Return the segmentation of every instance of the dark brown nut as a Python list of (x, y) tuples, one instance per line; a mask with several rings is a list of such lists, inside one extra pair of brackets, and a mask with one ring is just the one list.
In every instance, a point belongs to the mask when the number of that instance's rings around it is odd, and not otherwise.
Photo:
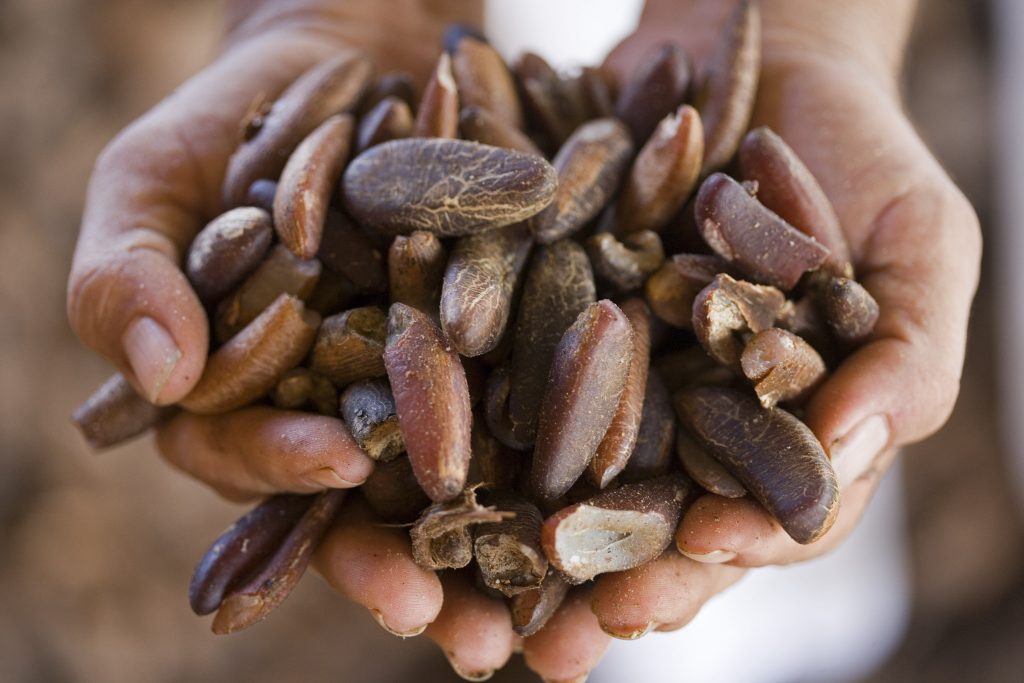
[(650, 312), (646, 304), (639, 298), (633, 298), (623, 303), (621, 309), (633, 331), (632, 353), (626, 382), (611, 422), (587, 468), (588, 480), (603, 490), (624, 468), (636, 446), (641, 422), (650, 358)]
[(408, 137), (412, 134), (414, 120), (412, 112), (408, 104), (398, 97), (390, 96), (380, 101), (377, 105), (360, 120), (356, 138), (356, 151), (360, 153), (373, 146), (390, 140)]
[(634, 482), (655, 477), (666, 473), (672, 468), (672, 453), (676, 430), (676, 421), (669, 392), (659, 373), (652, 367), (649, 372), (636, 444), (619, 479), (624, 482)]
[(380, 462), (391, 460), (399, 456), (405, 449), (399, 427), (395, 403), (390, 387), (385, 379), (379, 378), (355, 383), (346, 388), (340, 397), (340, 411), (342, 419), (358, 444), (373, 460)]
[(317, 312), (325, 317), (336, 314), (351, 307), (352, 303), (358, 298), (360, 291), (349, 279), (328, 269), (323, 269), (316, 286), (307, 303), (308, 308)]
[(845, 278), (833, 278), (826, 286), (824, 297), (824, 310), (827, 324), (838, 339), (850, 344), (858, 344), (866, 340), (872, 333), (878, 320), (880, 312), (878, 304), (869, 292), (856, 281)]
[(830, 529), (839, 510), (839, 488), (835, 473), (819, 441), (806, 425), (782, 408), (763, 409), (755, 398), (740, 390), (715, 387), (688, 388), (675, 397), (677, 412), (690, 432), (765, 508), (794, 540), (803, 545), (815, 541)]
[(271, 393), (271, 400), (275, 407), (285, 410), (296, 410), (302, 408), (308, 403), (313, 392), (313, 373), (306, 368), (300, 367), (288, 371), (277, 383)]
[(332, 208), (327, 211), (322, 238), (317, 256), (325, 268), (342, 275), (360, 290), (367, 293), (379, 293), (385, 291), (388, 285), (383, 255), (366, 234), (361, 230), (341, 211)]
[(413, 126), (413, 136), (420, 137), (455, 138), (458, 134), (459, 95), (452, 72), (451, 59), (448, 53), (442, 53), (435, 69), (425, 88)]
[(414, 94), (413, 77), (408, 72), (400, 71), (395, 71), (382, 74), (372, 84), (362, 99), (359, 109), (360, 119), (371, 111), (386, 98), (393, 97), (399, 99), (411, 110), (414, 105)]
[(706, 352), (721, 364), (737, 368), (745, 342), (741, 336), (760, 332), (773, 326), (785, 301), (784, 294), (774, 287), (758, 285), (735, 279), (725, 274), (720, 274), (698, 294), (693, 304), (693, 327), (695, 335)]
[(469, 357), (479, 356), (495, 348), (504, 334), (508, 323), (515, 288), (532, 246), (532, 234), (524, 222), (481, 234), (462, 237), (456, 241), (445, 270), (440, 303), (440, 321), (445, 333), (461, 355)]
[(388, 259), (389, 289), (392, 303), (403, 303), (434, 316), (438, 310), (447, 258), (447, 253), (439, 238), (431, 232), (417, 231), (408, 236), (396, 236), (389, 250)]
[(617, 207), (619, 234), (646, 230), (660, 231), (680, 209), (696, 185), (703, 157), (704, 145), (703, 130), (698, 112), (688, 105), (683, 105), (674, 113), (670, 114), (660, 122), (652, 135), (640, 150), (627, 177), (622, 197)]
[(459, 494), (466, 482), (471, 454), (471, 438), (472, 415), (467, 380), (458, 356), (436, 324), (422, 312), (397, 302), (390, 307), (384, 361), (394, 398), (401, 432), (417, 480), (431, 499), (437, 502), (450, 500)]
[[(742, 273), (759, 282), (772, 285), (787, 291), (795, 286), (805, 272), (819, 268), (828, 256), (828, 250), (813, 239), (790, 225), (764, 206), (740, 184), (722, 173), (715, 173), (703, 183), (696, 198), (695, 215), (699, 230), (707, 244), (718, 254)], [(755, 231), (749, 226), (758, 226)]]
[(496, 493), (489, 499), (501, 512), (511, 512), (513, 516), (502, 521), (480, 524), (474, 530), (474, 554), (485, 585), (509, 597), (540, 586), (548, 569), (548, 562), (540, 542), (540, 530), (543, 518), (538, 508), (527, 499), (517, 494), (505, 493)]
[(274, 237), (270, 215), (262, 209), (251, 207), (241, 207), (229, 211), (216, 218), (197, 234), (189, 248), (185, 266), (185, 273), (199, 298), (208, 306), (220, 300), (243, 280), (264, 258)]
[(811, 237), (828, 249), (829, 254), (821, 268), (838, 277), (853, 277), (853, 270), (849, 247), (834, 209), (818, 182), (792, 149), (776, 134), (767, 127), (760, 127), (749, 132), (742, 141), (739, 154), (743, 180), (756, 182), (758, 186), (757, 197), (760, 202), (788, 223)]
[(658, 47), (633, 73), (620, 92), (615, 108), (616, 116), (626, 123), (636, 144), (641, 145), (650, 137), (658, 123), (684, 102), (690, 85), (692, 68), (690, 59), (684, 50), (674, 44), (665, 44)]
[(215, 338), (222, 343), (230, 339), (253, 320), (282, 294), (288, 294), (304, 301), (312, 295), (322, 270), (320, 262), (316, 259), (302, 260), (282, 245), (275, 245), (265, 259), (230, 297), (221, 301), (214, 314), (214, 328)]
[(526, 108), (535, 127), (542, 131), (555, 146), (561, 146), (581, 122), (573, 117), (563, 89), (563, 83), (557, 73), (543, 57), (531, 52), (525, 52), (516, 63), (514, 71)]
[(484, 405), (485, 417), (488, 428), (498, 441), (509, 448), (519, 451), (529, 451), (533, 444), (533, 438), (526, 440), (519, 438), (509, 415), (510, 377), (510, 371), (508, 365), (500, 365), (493, 370), (488, 377), (485, 389)]
[(561, 510), (545, 520), (542, 529), (542, 544), (549, 560), (570, 583), (579, 584), (602, 573), (627, 570), (657, 558), (670, 544), (685, 506), (691, 502), (698, 488), (683, 475), (678, 473), (631, 484), (603, 492), (586, 501)]
[(320, 323), (320, 315), (305, 309), (301, 300), (283, 293), (247, 326), (209, 357), (202, 375), (195, 387), (179, 404), (193, 413), (208, 414), (222, 413), (245, 405), (261, 397), (274, 387), (282, 375), (300, 363), (310, 349)]
[(747, 492), (743, 485), (730, 474), (722, 464), (709, 455), (705, 448), (696, 442), (685, 429), (680, 429), (676, 436), (675, 450), (681, 464), (688, 475), (698, 484), (709, 492), (728, 498), (740, 498), (745, 496)]
[(627, 129), (615, 119), (605, 118), (589, 122), (578, 128), (563, 145), (552, 162), (557, 173), (558, 186), (552, 203), (533, 218), (531, 223), (538, 242), (547, 245), (572, 234), (598, 215), (616, 193), (634, 152)]
[(632, 291), (640, 288), (648, 277), (660, 268), (664, 262), (665, 257), (660, 238), (657, 233), (650, 231), (643, 231), (626, 235), (620, 241), (610, 232), (597, 233), (587, 239), (586, 248), (596, 275), (619, 291)]
[(554, 168), (540, 157), (468, 141), (420, 138), (409, 138), (383, 143), (358, 156), (344, 172), (343, 196), (350, 213), (357, 221), (386, 233), (407, 234), (417, 230), (426, 230), (442, 236), (457, 236), (480, 232), (520, 222), (534, 215), (550, 204), (555, 195), (556, 175)]
[(318, 494), (310, 506), (273, 554), (262, 566), (260, 570), (245, 578), (243, 583), (230, 587), (213, 620), (212, 631), (219, 635), (232, 633), (250, 626), (262, 620), (286, 598), (298, 583), (312, 558), (314, 552), (333, 521), (346, 495), (346, 491), (335, 489)]
[(651, 363), (661, 375), (670, 394), (682, 388), (693, 385), (708, 386), (730, 386), (735, 384), (737, 379), (733, 370), (720, 364), (713, 359), (698, 344), (658, 356)]
[(481, 506), (477, 501), (475, 488), (468, 488), (453, 500), (435, 504), (425, 509), (410, 530), (414, 562), (422, 567), (433, 570), (462, 568), (469, 564), (473, 557), (473, 541), (471, 531), (473, 525), (489, 522), (499, 522), (510, 517), (510, 513), (501, 512), (492, 507)]
[(189, 591), (190, 606), (195, 614), (202, 616), (215, 612), (230, 589), (256, 571), (281, 545), (283, 541), (313, 503), (314, 496), (286, 494), (269, 497), (231, 525), (213, 542), (196, 567), (190, 580)]
[(312, 382), (312, 389), (307, 403), (319, 414), (330, 417), (337, 417), (339, 413), (338, 393), (337, 389), (331, 381), (320, 374), (311, 372)]
[(248, 206), (260, 208), (269, 214), (273, 214), (273, 206), (277, 188), (277, 181), (268, 179), (258, 179), (252, 183), (247, 192), (245, 203)]
[(816, 387), (826, 374), (826, 366), (818, 352), (799, 336), (778, 328), (771, 328), (757, 333), (747, 342), (740, 359), (741, 367), (745, 376), (753, 382), (755, 391), (763, 407), (772, 409), (778, 402), (798, 401), (804, 398)]
[(491, 491), (510, 491), (515, 489), (520, 467), (520, 456), (492, 435), (484, 418), (477, 411), (475, 415), (471, 437), (472, 455), (467, 482), (468, 486), (479, 485)]
[(664, 322), (675, 327), (687, 329), (692, 327), (692, 317), (693, 303), (698, 293), (712, 281), (716, 275), (729, 270), (728, 264), (716, 256), (693, 254), (677, 254), (658, 269), (645, 283), (645, 297), (655, 315)]
[(579, 82), (589, 107), (589, 118), (600, 118), (614, 115), (614, 100), (611, 86), (599, 67), (585, 67), (580, 71)]
[(275, 179), (279, 176), (289, 157), (299, 143), (330, 116), (352, 109), (360, 99), (368, 83), (372, 69), (370, 61), (351, 51), (325, 61), (306, 72), (283, 92), (266, 113), (246, 122), (246, 134), (228, 164), (223, 191), (223, 200), (226, 207), (231, 208), (244, 202), (248, 190), (254, 181), (262, 178)]
[(787, 300), (780, 312), (775, 325), (799, 336), (821, 353), (830, 356), (833, 344), (829, 337), (829, 333), (818, 304), (819, 292), (805, 296), (798, 300)]
[(356, 381), (385, 376), (383, 355), (386, 332), (386, 315), (380, 308), (373, 306), (352, 309), (324, 319), (310, 354), (309, 365), (312, 370), (325, 376), (341, 389)]
[(477, 106), (471, 106), (462, 108), (459, 120), (462, 134), (467, 139), (493, 146), (510, 149), (530, 154), (543, 155), (539, 148), (535, 145), (531, 139), (518, 129), (487, 110)]
[[(590, 264), (582, 247), (568, 239), (537, 250), (527, 271), (513, 339), (507, 415), (519, 443), (532, 444), (536, 436), (537, 421), (555, 349), (566, 330), (596, 297), (595, 283)], [(515, 449), (499, 432), (495, 431), (497, 437)]]
[(71, 421), (80, 431), (92, 449), (101, 449), (117, 445), (145, 432), (156, 425), (169, 413), (171, 409), (154, 406), (139, 395), (121, 373), (115, 373), (71, 414)]
[(498, 52), (488, 43), (469, 36), (465, 36), (457, 42), (452, 58), (452, 71), (458, 90), (462, 106), (477, 106), (489, 111), (517, 129), (522, 129), (524, 124), (522, 110), (511, 73)]
[(629, 320), (613, 302), (604, 299), (589, 306), (565, 333), (556, 348), (541, 409), (530, 478), (531, 488), (537, 498), (551, 500), (565, 494), (585, 470), (611, 424), (626, 384), (633, 351), (633, 333)]
[(761, 23), (758, 4), (750, 0), (743, 0), (735, 10), (711, 54), (698, 99), (698, 106), (704, 126), (705, 140), (704, 160), (701, 175), (705, 176), (725, 166), (733, 156), (749, 123), (757, 91), (761, 65)]
[(290, 157), (281, 174), (274, 202), (274, 228), (279, 239), (293, 254), (302, 259), (311, 259), (316, 255), (320, 245), (327, 209), (343, 168), (349, 157), (354, 125), (353, 116), (346, 114), (330, 117), (301, 142)]
[(386, 462), (378, 462), (364, 484), (360, 487), (360, 491), (374, 514), (386, 523), (405, 524), (415, 521), (423, 510), (432, 503), (423, 491), (416, 480), (408, 457), (399, 457)]
[(517, 594), (511, 598), (510, 607), (514, 632), (523, 637), (528, 637), (540, 631), (550, 618), (559, 608), (567, 594), (570, 586), (554, 568), (550, 568), (539, 587)]

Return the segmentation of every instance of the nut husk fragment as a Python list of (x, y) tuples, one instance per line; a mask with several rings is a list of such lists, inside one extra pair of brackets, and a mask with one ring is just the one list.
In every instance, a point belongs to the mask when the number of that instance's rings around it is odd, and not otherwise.
[(685, 100), (691, 79), (691, 62), (685, 51), (675, 44), (664, 44), (655, 49), (637, 69), (623, 87), (616, 103), (616, 116), (626, 123), (636, 144), (641, 145), (649, 138), (660, 121), (676, 109)]
[(740, 390), (718, 387), (691, 387), (675, 395), (676, 411), (690, 432), (765, 508), (797, 543), (807, 544), (816, 540), (831, 528), (839, 510), (839, 488), (835, 473), (819, 441), (807, 426), (782, 408), (763, 409), (755, 398)]
[(447, 260), (447, 253), (439, 238), (431, 232), (417, 231), (408, 236), (398, 236), (394, 238), (388, 253), (388, 269), (389, 291), (392, 303), (403, 303), (418, 309), (432, 316), (438, 312), (443, 280)]
[(422, 312), (400, 303), (392, 304), (389, 312), (384, 361), (394, 398), (402, 436), (418, 481), (431, 499), (438, 502), (450, 500), (462, 491), (466, 481), (471, 453), (472, 412), (466, 376), (458, 356), (436, 324)]
[(689, 504), (699, 490), (684, 474), (676, 473), (653, 479), (623, 485), (561, 510), (544, 521), (541, 534), (543, 547), (551, 564), (571, 583), (580, 584), (602, 573), (626, 570), (643, 564), (656, 558), (670, 545), (685, 505)]
[(458, 41), (451, 64), (460, 99), (463, 106), (477, 106), (492, 113), (517, 129), (523, 129), (523, 116), (514, 82), (508, 68), (495, 48), (485, 42), (470, 36), (464, 36)]
[(665, 259), (660, 237), (653, 230), (626, 234), (621, 240), (609, 232), (596, 233), (587, 239), (586, 244), (587, 251), (596, 275), (619, 291), (631, 291), (641, 287), (649, 275), (657, 271)]
[(777, 328), (771, 328), (757, 333), (747, 342), (740, 359), (741, 368), (745, 376), (753, 382), (755, 391), (763, 407), (770, 408), (783, 401), (796, 401), (807, 396), (826, 375), (826, 366), (819, 353), (805, 341), (793, 333)]
[(373, 513), (386, 523), (402, 524), (412, 523), (431, 502), (417, 482), (408, 457), (398, 457), (385, 462), (378, 462), (364, 484), (359, 489)]
[(709, 492), (728, 498), (740, 498), (746, 495), (746, 490), (743, 485), (732, 476), (725, 467), (711, 456), (684, 428), (677, 432), (675, 447), (676, 453), (686, 473), (698, 484)]
[(395, 404), (390, 387), (385, 379), (378, 378), (358, 382), (350, 385), (340, 396), (340, 409), (341, 417), (359, 445), (372, 459), (379, 462), (394, 459), (404, 451), (404, 444), (399, 427)]
[(262, 209), (253, 207), (241, 207), (226, 212), (212, 221), (197, 234), (190, 245), (185, 265), (185, 273), (199, 298), (207, 305), (212, 305), (221, 299), (244, 279), (263, 259), (271, 245), (273, 233), (270, 215)]
[(307, 310), (299, 299), (283, 293), (255, 319), (208, 358), (203, 374), (194, 388), (179, 404), (193, 413), (208, 414), (222, 413), (245, 405), (261, 397), (274, 387), (282, 375), (299, 363), (310, 349), (320, 323), (320, 317), (317, 313)]
[(763, 205), (740, 184), (722, 173), (715, 173), (705, 180), (698, 193), (695, 205), (695, 217), (702, 237), (713, 250), (742, 273), (759, 282), (772, 285), (787, 291), (793, 288), (805, 272), (818, 268), (828, 256), (828, 250), (812, 238), (799, 231)]
[(717, 274), (728, 271), (728, 263), (716, 256), (693, 254), (677, 254), (663, 264), (645, 283), (645, 297), (653, 312), (660, 320), (675, 327), (687, 329), (692, 327), (692, 315), (693, 303), (698, 293), (705, 287), (712, 282)]
[(326, 318), (321, 326), (310, 356), (309, 365), (312, 370), (325, 376), (339, 387), (344, 387), (356, 381), (382, 376), (386, 374), (382, 355), (386, 333), (386, 316), (380, 308), (373, 306), (352, 309)]
[(470, 357), (479, 356), (495, 348), (504, 334), (508, 323), (516, 283), (525, 264), (533, 241), (530, 231), (524, 222), (485, 233), (461, 237), (455, 244), (445, 270), (440, 303), (440, 321), (445, 333), (462, 356)]
[(81, 432), (92, 449), (101, 449), (117, 445), (145, 432), (160, 422), (172, 409), (154, 406), (140, 396), (121, 373), (115, 373), (71, 414), (71, 421)]
[(450, 54), (442, 53), (435, 69), (425, 88), (413, 126), (413, 136), (420, 137), (457, 138), (458, 134), (459, 95), (452, 72)]
[(248, 627), (262, 620), (288, 596), (301, 578), (312, 557), (313, 553), (333, 521), (346, 495), (346, 490), (333, 489), (318, 494), (310, 506), (274, 553), (262, 566), (261, 570), (246, 579), (243, 584), (231, 587), (220, 606), (212, 624), (212, 631), (219, 635), (231, 633)]
[(544, 578), (548, 568), (548, 561), (540, 544), (540, 530), (543, 518), (539, 509), (525, 497), (510, 493), (497, 493), (492, 496), (493, 504), (503, 512), (513, 513), (512, 517), (500, 521), (481, 524), (475, 528), (474, 555), (486, 586), (499, 591), (508, 597), (538, 587)]
[(261, 178), (276, 179), (280, 174), (290, 155), (301, 141), (330, 116), (350, 110), (357, 104), (369, 81), (372, 67), (368, 59), (354, 52), (347, 52), (324, 61), (310, 69), (288, 87), (265, 114), (256, 113), (256, 118), (246, 122), (246, 135), (229, 161), (223, 189), (223, 200), (226, 207), (231, 208), (244, 202), (248, 190), (254, 181)]
[(350, 163), (343, 177), (343, 197), (350, 214), (359, 222), (388, 234), (407, 234), (417, 230), (426, 230), (442, 236), (456, 236), (481, 232), (522, 221), (541, 211), (554, 199), (557, 178), (554, 168), (540, 157), (468, 141), (427, 138), (408, 138), (386, 142), (369, 149)]
[(644, 396), (641, 419), (635, 447), (620, 476), (620, 481), (633, 482), (665, 474), (672, 466), (672, 451), (676, 429), (676, 421), (669, 393), (660, 375), (654, 368), (650, 368)]
[(356, 138), (356, 151), (360, 153), (377, 144), (391, 140), (411, 136), (413, 127), (413, 117), (412, 112), (408, 104), (400, 98), (393, 96), (388, 96), (383, 99), (368, 113), (360, 121)]
[(784, 294), (774, 287), (758, 285), (735, 279), (725, 274), (720, 274), (698, 294), (693, 304), (693, 330), (700, 344), (709, 355), (723, 365), (737, 368), (744, 345), (744, 340), (737, 338), (750, 333), (758, 333), (773, 326), (785, 301)]
[(280, 176), (274, 202), (274, 227), (280, 241), (298, 258), (311, 259), (316, 255), (320, 245), (328, 205), (343, 168), (349, 157), (355, 121), (350, 114), (330, 116), (301, 142), (289, 158)]
[(514, 632), (523, 637), (528, 637), (540, 631), (562, 603), (569, 590), (570, 586), (555, 568), (550, 568), (539, 587), (516, 594), (510, 601), (510, 609)]
[(565, 333), (556, 348), (541, 409), (530, 479), (533, 495), (543, 500), (555, 499), (567, 492), (584, 471), (596, 452), (615, 414), (626, 383), (633, 353), (633, 332), (628, 319), (613, 302), (603, 300), (588, 306)]
[(880, 312), (878, 304), (869, 292), (856, 281), (846, 278), (833, 278), (827, 283), (824, 295), (824, 311), (827, 324), (837, 338), (849, 344), (858, 344), (866, 340), (872, 333), (878, 320)]
[(477, 501), (475, 488), (467, 488), (456, 498), (447, 502), (437, 503), (424, 510), (410, 530), (414, 562), (422, 567), (433, 570), (462, 568), (469, 564), (473, 557), (473, 541), (470, 526), (486, 522), (499, 522), (512, 516), (512, 513), (501, 512), (492, 507), (481, 506)]
[(462, 108), (459, 119), (461, 131), (466, 139), (497, 147), (501, 147), (539, 156), (544, 156), (540, 150), (528, 136), (507, 122), (487, 110), (477, 106), (470, 106)]
[(530, 221), (539, 244), (550, 244), (575, 232), (598, 215), (615, 194), (624, 176), (633, 153), (633, 147), (629, 133), (622, 123), (610, 117), (591, 121), (579, 127), (562, 146), (552, 162), (557, 173), (557, 189), (553, 202)]

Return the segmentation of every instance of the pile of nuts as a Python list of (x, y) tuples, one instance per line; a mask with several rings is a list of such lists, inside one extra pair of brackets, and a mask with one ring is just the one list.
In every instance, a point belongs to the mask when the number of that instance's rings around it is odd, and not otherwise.
[[(743, 3), (731, 19), (699, 79), (685, 51), (671, 44), (660, 48), (617, 90), (598, 68), (561, 75), (536, 54), (525, 54), (511, 70), (481, 35), (455, 27), (416, 107), (408, 75), (388, 72), (374, 79), (368, 60), (350, 53), (321, 63), (294, 82), (271, 106), (254, 107), (224, 181), (225, 212), (196, 235), (184, 270), (210, 314), (214, 345), (200, 381), (178, 407), (200, 414), (221, 414), (257, 402), (338, 417), (377, 467), (358, 492), (383, 524), (409, 524), (415, 562), (434, 571), (477, 565), (480, 589), (508, 598), (516, 632), (527, 636), (542, 628), (572, 585), (652, 561), (671, 545), (682, 513), (698, 495), (752, 496), (800, 543), (812, 543), (829, 529), (839, 508), (837, 479), (821, 443), (796, 415), (831, 368), (871, 334), (879, 307), (857, 282), (837, 217), (817, 182), (789, 147), (769, 129), (747, 131), (760, 69), (760, 24), (756, 4)], [(189, 596), (197, 614), (216, 613), (214, 632), (233, 632), (264, 618), (295, 586), (347, 493), (330, 489), (322, 494), (270, 496), (218, 538), (194, 572)], [(118, 375), (78, 410), (73, 418), (94, 447), (107, 447), (147, 430), (175, 409), (150, 406)]]

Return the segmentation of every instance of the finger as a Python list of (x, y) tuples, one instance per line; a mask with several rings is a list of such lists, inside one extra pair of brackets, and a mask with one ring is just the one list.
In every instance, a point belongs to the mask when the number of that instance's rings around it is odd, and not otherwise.
[(279, 410), (264, 406), (252, 406), (221, 415), (201, 416), (182, 411), (157, 430), (157, 445), (160, 452), (171, 464), (232, 498), (281, 492), (308, 493), (328, 488), (351, 488), (364, 482), (373, 469), (373, 462), (359, 447), (341, 420), (307, 413)]
[(441, 583), (436, 574), (415, 564), (407, 531), (403, 529), (381, 526), (373, 517), (360, 497), (354, 495), (346, 504), (335, 525), (318, 548), (314, 560), (315, 568), (335, 590), (348, 599), (366, 608), (380, 625), (395, 636), (408, 637), (420, 634), (436, 619), (442, 607), (443, 597)]
[(68, 287), (68, 313), (72, 326), (83, 342), (111, 360), (146, 398), (163, 405), (181, 399), (200, 377), (208, 349), (208, 324), (202, 307), (179, 268), (185, 247), (200, 226), (220, 211), (220, 185), (229, 156), (238, 143), (240, 122), (258, 96), (271, 97), (331, 49), (327, 43), (281, 32), (259, 38), (233, 49), (120, 134), (99, 157), (90, 182), (82, 226)]
[(438, 617), (427, 628), (426, 635), (441, 648), (456, 673), (466, 680), (481, 681), (491, 677), (495, 671), (503, 667), (511, 656), (516, 642), (508, 608), (504, 602), (485, 595), (474, 588), (472, 575), (466, 572), (447, 572), (442, 578), (444, 593), (444, 604)]
[(654, 561), (630, 570), (602, 575), (596, 581), (590, 605), (603, 631), (614, 637), (622, 639), (635, 639), (653, 630), (669, 630), (681, 627), (695, 616), (706, 601), (738, 580), (745, 571), (737, 567), (699, 563), (670, 550)]
[(560, 607), (539, 633), (524, 639), (523, 652), (527, 666), (548, 683), (585, 680), (590, 671), (598, 664), (610, 641), (609, 637), (601, 628), (596, 617), (590, 607), (590, 590), (585, 588), (573, 589)]

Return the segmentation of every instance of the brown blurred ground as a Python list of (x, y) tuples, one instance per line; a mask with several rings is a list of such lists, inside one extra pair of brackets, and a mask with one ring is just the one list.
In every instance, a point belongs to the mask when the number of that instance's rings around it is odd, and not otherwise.
[[(104, 363), (80, 348), (64, 321), (64, 285), (90, 166), (103, 145), (123, 126), (213, 57), (220, 26), (219, 4), (198, 0), (6, 0), (0, 7), (0, 293), (0, 681), (344, 680), (359, 681), (454, 680), (437, 652), (419, 638), (400, 645), (314, 580), (306, 580), (284, 608), (261, 626), (229, 638), (215, 638), (188, 610), (184, 589), (193, 564), (213, 537), (240, 512), (160, 463), (148, 439), (98, 457), (90, 453), (67, 423), (67, 414), (110, 372)], [(1024, 553), (1021, 528), (1006, 487), (993, 412), (993, 312), (987, 304), (985, 280), (975, 310), (961, 401), (948, 427), (906, 455), (916, 590), (915, 617), (907, 643), (876, 680), (1006, 681), (1024, 669)], [(978, 208), (984, 226), (991, 213), (987, 20), (982, 3), (933, 0), (925, 4), (908, 66), (908, 105), (924, 136)]]

